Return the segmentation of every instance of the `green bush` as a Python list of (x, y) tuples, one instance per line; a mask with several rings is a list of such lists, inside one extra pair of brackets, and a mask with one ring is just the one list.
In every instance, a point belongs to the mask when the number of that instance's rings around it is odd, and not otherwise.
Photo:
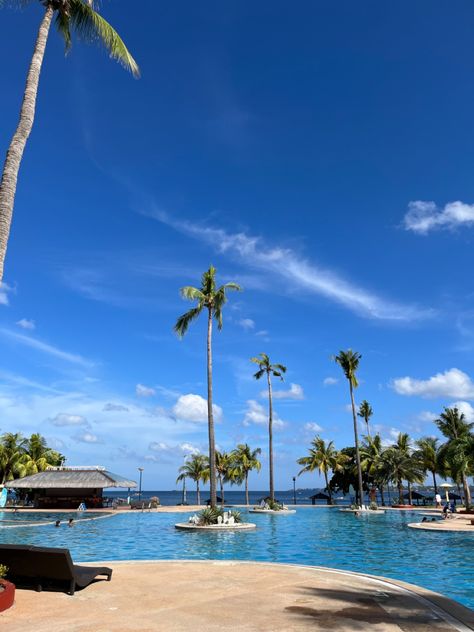
[(378, 510), (378, 506), (376, 502), (372, 501), (369, 506), (369, 509), (372, 510)]
[(5, 578), (8, 572), (8, 567), (2, 564), (0, 564), (0, 579), (1, 579)]

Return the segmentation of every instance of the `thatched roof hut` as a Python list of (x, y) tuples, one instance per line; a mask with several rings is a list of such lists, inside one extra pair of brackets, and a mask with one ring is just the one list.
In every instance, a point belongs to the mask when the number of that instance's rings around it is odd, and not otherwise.
[(110, 488), (133, 488), (137, 486), (136, 482), (110, 472), (100, 466), (78, 467), (53, 467), (33, 475), (7, 482), (5, 487), (20, 490), (33, 490), (34, 507), (49, 508), (77, 508), (80, 503), (85, 503), (87, 507), (102, 507), (102, 499), (103, 489)]

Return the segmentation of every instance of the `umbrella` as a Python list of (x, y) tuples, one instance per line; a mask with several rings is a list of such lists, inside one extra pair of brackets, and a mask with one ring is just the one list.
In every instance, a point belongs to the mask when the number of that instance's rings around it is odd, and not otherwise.
[(446, 491), (446, 499), (449, 504), (449, 492), (448, 490), (452, 487), (454, 486), (449, 483), (444, 483), (440, 485), (440, 487), (445, 489)]

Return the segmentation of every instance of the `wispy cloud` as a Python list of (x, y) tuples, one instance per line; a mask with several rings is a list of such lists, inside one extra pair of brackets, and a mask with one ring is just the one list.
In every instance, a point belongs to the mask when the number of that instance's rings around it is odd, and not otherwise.
[(93, 362), (79, 355), (62, 350), (54, 346), (44, 342), (36, 338), (15, 332), (6, 328), (0, 328), (0, 334), (12, 341), (31, 348), (64, 361), (74, 364), (82, 366), (86, 368), (90, 368), (94, 366)]
[[(268, 415), (264, 407), (255, 400), (247, 400), (247, 409), (245, 412), (243, 423), (244, 426), (249, 426), (252, 424), (263, 425), (268, 424)], [(280, 429), (284, 427), (285, 423), (274, 410), (273, 419), (273, 425), (276, 429)]]
[(9, 299), (8, 294), (13, 290), (10, 286), (5, 283), (0, 282), (0, 305), (8, 306), (9, 304)]
[(339, 380), (336, 378), (330, 376), (323, 379), (323, 385), (326, 386), (331, 386), (337, 384)]
[(16, 326), (17, 325), (23, 329), (30, 330), (34, 330), (36, 327), (35, 321), (30, 319), (22, 318), (16, 322)]
[(334, 272), (317, 266), (302, 258), (293, 249), (277, 247), (268, 247), (261, 238), (250, 236), (244, 233), (229, 233), (222, 229), (197, 224), (187, 221), (179, 221), (158, 210), (143, 213), (189, 236), (211, 245), (218, 251), (235, 257), (243, 264), (255, 267), (277, 276), (286, 281), (290, 280), (294, 288), (329, 299), (363, 317), (376, 319), (407, 322), (427, 318), (434, 315), (434, 310), (420, 308), (416, 306), (401, 304), (389, 301), (344, 279)]
[(135, 389), (137, 397), (151, 397), (156, 395), (156, 391), (153, 387), (149, 387), (139, 383), (139, 384), (136, 385), (136, 389)]
[(406, 230), (414, 232), (418, 234), (425, 235), (434, 230), (452, 230), (458, 227), (469, 227), (474, 225), (474, 204), (467, 204), (460, 201), (456, 201), (448, 203), (443, 207), (438, 207), (435, 202), (429, 201), (411, 201), (408, 206), (408, 210), (404, 217), (403, 225)]
[[(273, 398), (276, 399), (304, 400), (304, 391), (300, 384), (290, 383), (290, 388), (286, 390), (273, 390)], [(260, 394), (261, 397), (268, 397), (268, 390), (263, 390)]]

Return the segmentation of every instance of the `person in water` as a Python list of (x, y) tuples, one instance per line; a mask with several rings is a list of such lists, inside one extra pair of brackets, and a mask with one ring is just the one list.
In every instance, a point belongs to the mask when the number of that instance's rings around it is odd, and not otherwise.
[(60, 520), (56, 520), (55, 523), (55, 527), (59, 527), (60, 525), (61, 520), (60, 522)]
[(72, 518), (71, 517), (68, 521), (68, 526), (71, 527), (73, 526), (73, 523), (74, 519)]

